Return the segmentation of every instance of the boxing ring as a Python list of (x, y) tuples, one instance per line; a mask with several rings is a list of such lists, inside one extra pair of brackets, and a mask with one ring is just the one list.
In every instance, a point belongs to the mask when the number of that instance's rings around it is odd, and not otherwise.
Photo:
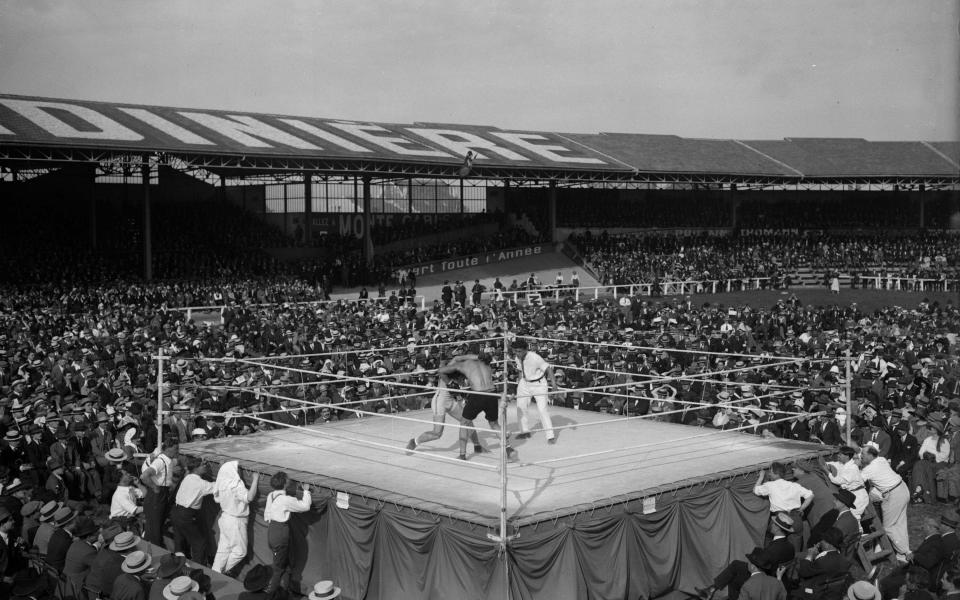
[[(548, 445), (541, 430), (528, 439), (510, 440), (518, 455), (508, 462), (502, 440), (520, 432), (514, 404), (508, 404), (499, 432), (475, 422), (481, 443), (491, 451), (458, 460), (458, 425), (448, 417), (442, 438), (407, 451), (406, 441), (433, 426), (430, 409), (378, 415), (347, 404), (327, 405), (295, 398), (289, 386), (261, 393), (286, 400), (296, 408), (333, 407), (345, 415), (339, 422), (277, 428), (252, 434), (181, 444), (181, 451), (217, 465), (236, 459), (246, 469), (264, 474), (251, 525), (251, 546), (256, 562), (271, 563), (262, 514), (270, 474), (283, 470), (294, 480), (314, 485), (313, 510), (291, 517), (293, 554), (305, 558), (293, 566), (304, 583), (333, 578), (348, 599), (416, 600), (450, 598), (503, 599), (658, 598), (694, 591), (734, 558), (740, 558), (762, 540), (768, 517), (768, 502), (752, 494), (757, 471), (773, 461), (790, 463), (826, 453), (819, 445), (654, 420), (655, 414), (627, 417), (551, 406), (557, 444)], [(277, 358), (236, 361), (318, 377), (311, 369), (281, 366)], [(723, 377), (740, 368), (678, 377), (647, 377), (649, 382)], [(408, 383), (391, 383), (406, 394), (429, 394), (433, 388)], [(324, 381), (377, 382), (377, 376), (356, 378), (324, 373)], [(278, 410), (269, 413), (244, 413), (243, 417), (271, 423)], [(587, 388), (618, 396), (624, 383)], [(789, 363), (797, 359), (771, 358), (745, 368)], [(773, 385), (764, 394), (775, 397), (798, 389)], [(677, 401), (683, 411), (697, 409), (709, 403)], [(771, 414), (772, 424), (797, 418)], [(527, 338), (533, 348), (542, 339)], [(507, 348), (503, 337), (492, 341)]]

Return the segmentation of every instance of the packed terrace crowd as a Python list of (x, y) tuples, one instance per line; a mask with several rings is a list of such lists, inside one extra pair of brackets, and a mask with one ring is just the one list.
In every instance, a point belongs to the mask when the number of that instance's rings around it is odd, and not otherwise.
[(960, 237), (939, 231), (922, 233), (863, 236), (834, 233), (776, 232), (730, 236), (713, 236), (705, 234), (675, 236), (609, 235), (605, 232), (595, 235), (588, 230), (584, 234), (572, 236), (571, 240), (607, 286), (660, 281), (700, 281), (757, 278), (770, 278), (775, 284), (767, 283), (767, 287), (790, 287), (788, 279), (800, 269), (809, 269), (824, 276), (831, 273), (849, 274), (858, 286), (866, 287), (878, 278), (892, 277), (955, 280), (960, 276)]

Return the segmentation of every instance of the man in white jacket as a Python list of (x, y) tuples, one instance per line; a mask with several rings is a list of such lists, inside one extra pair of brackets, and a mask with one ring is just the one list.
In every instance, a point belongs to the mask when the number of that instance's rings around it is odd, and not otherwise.
[(241, 562), (246, 555), (248, 543), (247, 534), (247, 520), (249, 516), (249, 503), (255, 498), (259, 481), (259, 474), (255, 472), (249, 490), (245, 485), (241, 477), (238, 461), (229, 461), (220, 466), (217, 476), (214, 498), (221, 506), (221, 515), (218, 522), (220, 535), (212, 568), (216, 572), (228, 572)]

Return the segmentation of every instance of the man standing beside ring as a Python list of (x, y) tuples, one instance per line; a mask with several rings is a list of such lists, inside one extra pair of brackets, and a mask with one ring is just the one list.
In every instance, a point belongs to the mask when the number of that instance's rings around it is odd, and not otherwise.
[(554, 444), (556, 440), (549, 411), (548, 390), (557, 389), (552, 366), (548, 363), (537, 353), (529, 350), (526, 340), (515, 340), (512, 345), (516, 358), (516, 364), (519, 374), (517, 392), (517, 405), (521, 430), (518, 439), (525, 439), (531, 437), (529, 421), (529, 409), (531, 398), (535, 400), (540, 414), (541, 425), (546, 434), (547, 444)]

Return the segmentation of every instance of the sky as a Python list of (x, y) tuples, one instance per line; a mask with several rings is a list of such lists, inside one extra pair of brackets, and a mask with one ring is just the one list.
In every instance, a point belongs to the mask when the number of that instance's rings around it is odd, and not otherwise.
[(591, 133), (601, 131), (676, 135), (701, 138), (776, 139), (791, 137), (858, 137), (873, 140), (959, 140), (960, 129), (960, 0), (226, 0), (0, 0), (0, 93), (400, 123), (423, 122), (491, 125), (512, 129)]

